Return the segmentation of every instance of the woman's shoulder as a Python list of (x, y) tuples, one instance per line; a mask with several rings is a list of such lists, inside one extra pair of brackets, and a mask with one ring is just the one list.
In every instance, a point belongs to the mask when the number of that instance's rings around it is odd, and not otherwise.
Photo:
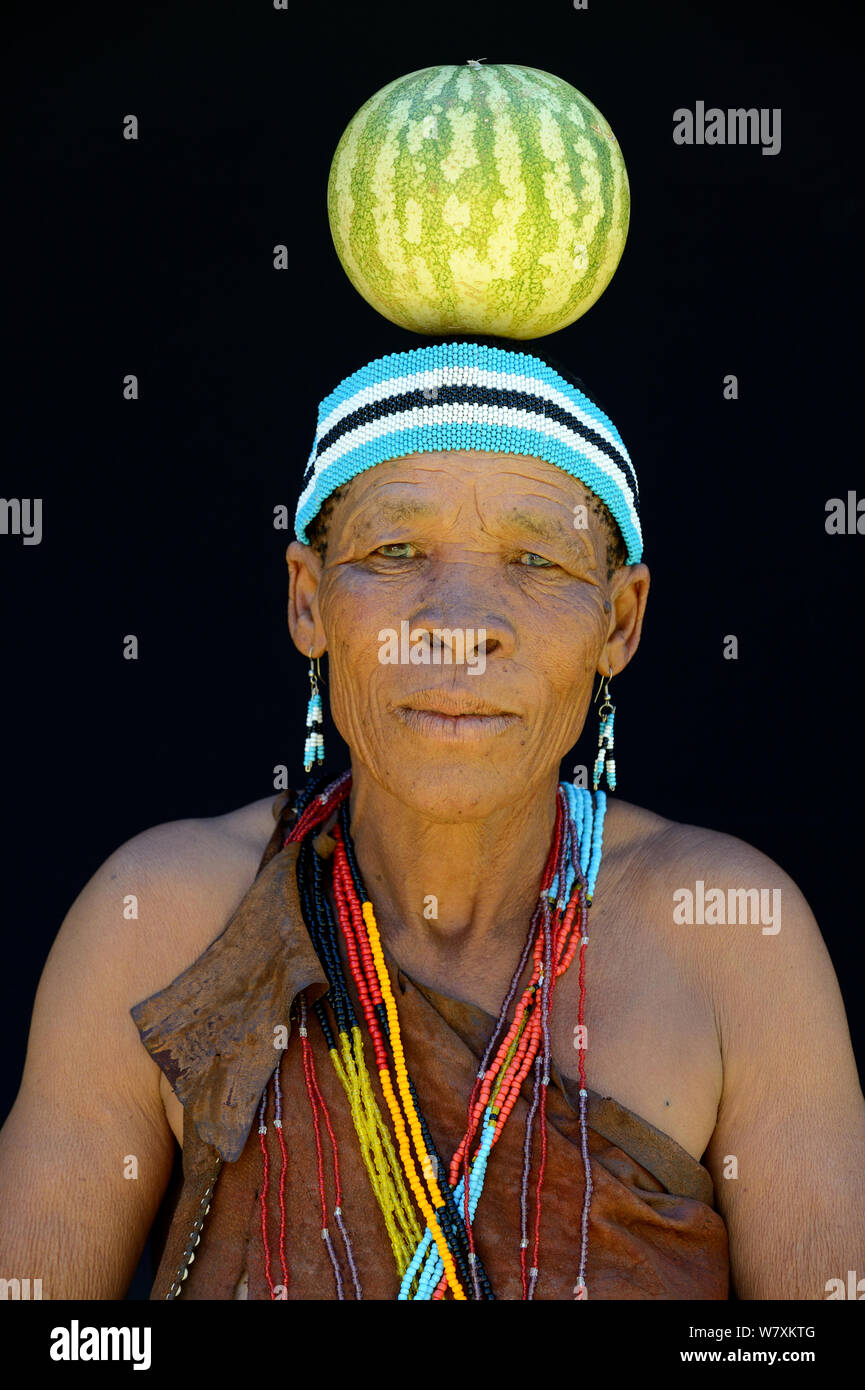
[(167, 983), (193, 962), (222, 931), (249, 890), (275, 828), (274, 799), (272, 795), (214, 817), (191, 817), (157, 824), (128, 839), (107, 858), (82, 890), (61, 929), (60, 939), (74, 938), (82, 950), (114, 943), (116, 933), (112, 925), (118, 916), (127, 926), (120, 938), (126, 945), (119, 972), (128, 1006)]
[(668, 940), (698, 948), (699, 956), (739, 970), (748, 957), (761, 958), (766, 944), (784, 930), (785, 954), (791, 960), (794, 949), (807, 953), (823, 946), (815, 918), (799, 886), (783, 868), (760, 848), (728, 832), (666, 818), (636, 805), (609, 798), (605, 830), (603, 871), (606, 864), (607, 886), (619, 904), (630, 903), (656, 943), (663, 934)]
[(605, 854), (614, 854), (637, 861), (664, 873), (677, 870), (684, 873), (703, 869), (726, 876), (750, 872), (774, 871), (783, 875), (783, 871), (770, 857), (755, 846), (732, 834), (705, 826), (677, 821), (640, 806), (608, 795), (604, 837)]
[(208, 817), (191, 817), (160, 823), (137, 834), (118, 848), (105, 862), (99, 873), (123, 871), (137, 873), (182, 895), (198, 895), (205, 884), (225, 888), (256, 871), (275, 827), (274, 797), (266, 797), (219, 815)]

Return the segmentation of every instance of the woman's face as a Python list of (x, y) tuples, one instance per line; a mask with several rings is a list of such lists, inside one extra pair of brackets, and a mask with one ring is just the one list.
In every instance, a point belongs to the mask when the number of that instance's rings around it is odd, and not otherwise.
[(626, 567), (607, 580), (607, 529), (586, 504), (584, 486), (551, 464), (528, 457), (456, 451), (415, 455), (378, 465), (356, 477), (331, 514), (324, 565), (310, 549), (294, 541), (288, 551), (291, 576), (290, 625), (298, 649), (329, 652), (327, 693), (334, 722), (351, 750), (352, 761), (398, 799), (439, 820), (475, 819), (526, 795), (532, 784), (545, 782), (580, 734), (591, 698), (596, 669), (620, 671), (637, 647), (649, 576), (643, 565)]

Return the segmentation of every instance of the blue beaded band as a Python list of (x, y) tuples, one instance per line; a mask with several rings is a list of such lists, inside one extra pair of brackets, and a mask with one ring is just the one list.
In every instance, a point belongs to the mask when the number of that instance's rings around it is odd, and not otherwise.
[(642, 550), (638, 483), (627, 450), (614, 424), (592, 400), (536, 355), (467, 341), (432, 345), (375, 359), (342, 381), (320, 404), (315, 442), (307, 464), (295, 519), (296, 538), (308, 544), (307, 526), (333, 491), (375, 464), (417, 453), (462, 450), (524, 455), (545, 460), (579, 480), (609, 508), (625, 540), (628, 564), (640, 561)]

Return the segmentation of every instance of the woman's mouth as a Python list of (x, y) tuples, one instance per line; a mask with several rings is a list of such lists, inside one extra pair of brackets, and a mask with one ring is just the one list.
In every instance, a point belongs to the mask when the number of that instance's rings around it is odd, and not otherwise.
[(470, 694), (450, 691), (417, 692), (407, 701), (396, 706), (396, 713), (406, 725), (414, 731), (426, 736), (458, 742), (468, 742), (499, 735), (519, 721), (520, 716)]

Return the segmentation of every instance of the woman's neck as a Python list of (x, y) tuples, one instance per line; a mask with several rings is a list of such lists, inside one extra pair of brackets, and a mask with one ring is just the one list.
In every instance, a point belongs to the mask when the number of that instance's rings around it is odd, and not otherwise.
[(351, 832), (358, 864), (373, 907), (384, 946), (408, 973), (431, 980), (447, 978), (457, 971), (474, 973), (497, 955), (514, 965), (520, 954), (537, 901), (539, 886), (552, 843), (556, 811), (556, 778), (550, 778), (548, 787), (531, 786), (521, 801), (508, 805), (481, 820), (440, 821), (431, 819), (395, 799), (361, 771), (353, 780), (349, 804)]

